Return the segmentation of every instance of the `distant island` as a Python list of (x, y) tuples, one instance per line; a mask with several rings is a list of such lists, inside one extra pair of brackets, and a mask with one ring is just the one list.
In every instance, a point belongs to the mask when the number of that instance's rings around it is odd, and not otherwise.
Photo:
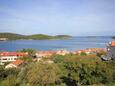
[(65, 35), (60, 35), (52, 36), (44, 34), (38, 34), (28, 35), (24, 35), (13, 33), (0, 33), (0, 40), (4, 41), (5, 40), (19, 40), (23, 39), (30, 40), (43, 40), (50, 39), (48, 40), (53, 39), (67, 39), (72, 37), (73, 36)]

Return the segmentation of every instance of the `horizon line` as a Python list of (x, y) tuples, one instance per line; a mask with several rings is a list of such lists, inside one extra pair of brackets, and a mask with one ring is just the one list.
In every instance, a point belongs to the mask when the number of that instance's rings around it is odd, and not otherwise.
[(8, 33), (21, 35), (32, 35), (41, 34), (53, 36), (60, 35), (67, 35), (75, 37), (76, 36), (81, 36), (79, 37), (83, 36), (83, 37), (87, 36), (88, 37), (89, 36), (90, 37), (103, 36), (109, 36), (107, 37), (111, 36), (115, 36), (115, 35), (77, 35), (65, 34), (58, 34), (52, 35), (44, 33), (36, 33), (26, 34), (14, 32), (0, 32), (1, 33)]

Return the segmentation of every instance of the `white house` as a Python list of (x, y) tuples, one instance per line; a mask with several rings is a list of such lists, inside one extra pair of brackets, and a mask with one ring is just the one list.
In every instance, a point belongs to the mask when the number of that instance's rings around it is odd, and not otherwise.
[(27, 53), (15, 52), (0, 52), (0, 64), (2, 65), (7, 62), (13, 62), (14, 61), (19, 57), (27, 56), (28, 54)]
[(5, 66), (5, 68), (16, 68), (23, 64), (25, 62), (22, 60), (18, 60), (14, 61)]
[(2, 63), (15, 61), (18, 57), (16, 56), (3, 56), (1, 57), (0, 58), (0, 62)]
[(71, 53), (69, 51), (65, 50), (59, 50), (55, 53), (58, 55), (65, 55)]

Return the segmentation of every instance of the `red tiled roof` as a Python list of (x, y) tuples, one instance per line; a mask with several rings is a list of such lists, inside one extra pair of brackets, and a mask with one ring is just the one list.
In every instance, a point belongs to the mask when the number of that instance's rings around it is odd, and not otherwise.
[(0, 56), (26, 56), (27, 54), (28, 53), (16, 52), (0, 52)]
[(115, 41), (113, 41), (112, 43), (111, 41), (111, 46), (115, 46)]
[(55, 54), (55, 52), (53, 51), (38, 51), (38, 54)]
[(17, 65), (17, 66), (23, 63), (25, 61), (21, 60), (17, 60), (11, 63), (12, 64)]
[(79, 50), (76, 52), (88, 52), (88, 50)]

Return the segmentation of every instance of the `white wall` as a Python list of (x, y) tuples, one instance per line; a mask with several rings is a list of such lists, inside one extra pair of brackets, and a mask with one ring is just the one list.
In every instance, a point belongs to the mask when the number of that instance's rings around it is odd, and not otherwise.
[(19, 57), (15, 56), (3, 56), (1, 57), (0, 58), (0, 63), (2, 63), (14, 61)]

